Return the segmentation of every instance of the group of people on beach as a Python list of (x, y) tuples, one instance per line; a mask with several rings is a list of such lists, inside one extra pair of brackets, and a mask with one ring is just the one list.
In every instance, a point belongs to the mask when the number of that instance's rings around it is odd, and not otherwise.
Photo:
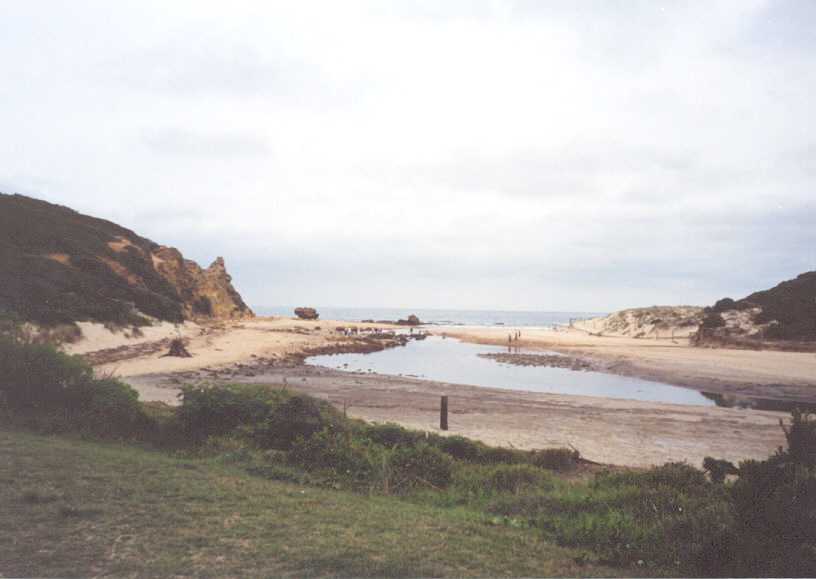
[(511, 334), (508, 334), (508, 344), (512, 343), (512, 342), (520, 340), (521, 336), (521, 331), (517, 330)]

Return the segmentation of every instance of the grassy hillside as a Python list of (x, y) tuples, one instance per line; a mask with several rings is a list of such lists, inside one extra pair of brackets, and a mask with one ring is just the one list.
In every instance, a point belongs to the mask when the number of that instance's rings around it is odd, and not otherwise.
[[(66, 323), (77, 320), (92, 320), (104, 322), (133, 323), (139, 320), (132, 308), (157, 318), (172, 321), (182, 321), (180, 298), (173, 286), (155, 271), (149, 256), (152, 249), (158, 247), (155, 243), (111, 222), (83, 215), (65, 207), (18, 195), (0, 194), (0, 313), (14, 313), (23, 319), (46, 324)], [(140, 278), (139, 284), (129, 284), (120, 272), (128, 272)], [(112, 248), (122, 238), (129, 242), (118, 251)]]
[(385, 497), (375, 497), (267, 480), (252, 476), (221, 461), (182, 459), (127, 446), (87, 442), (0, 430), (0, 462), (3, 466), (0, 487), (0, 574), (6, 576), (175, 575), (213, 576), (324, 575), (361, 576), (476, 576), (615, 575), (632, 573), (588, 563), (585, 551), (557, 547), (524, 530), (490, 524), (490, 519), (465, 510), (434, 508)]
[(185, 319), (232, 319), (252, 317), (252, 312), (232, 285), (223, 260), (220, 256), (205, 270), (174, 248), (161, 246), (111, 222), (84, 215), (67, 208), (23, 196), (0, 194), (0, 317), (11, 317), (50, 326), (88, 320), (121, 325), (148, 323), (144, 315), (177, 323)]
[(816, 341), (816, 271), (801, 274), (797, 278), (783, 282), (768, 290), (753, 293), (737, 303), (746, 305), (757, 304), (762, 308), (759, 323), (766, 323), (772, 320), (777, 322), (769, 336), (780, 339)]
[(756, 292), (740, 300), (725, 298), (718, 301), (712, 308), (706, 308), (706, 318), (702, 324), (710, 336), (720, 336), (739, 335), (745, 333), (728, 328), (725, 320), (741, 316), (746, 319), (749, 332), (753, 327), (762, 329), (748, 337), (797, 342), (816, 342), (816, 271), (803, 273), (794, 279), (785, 281), (770, 289)]

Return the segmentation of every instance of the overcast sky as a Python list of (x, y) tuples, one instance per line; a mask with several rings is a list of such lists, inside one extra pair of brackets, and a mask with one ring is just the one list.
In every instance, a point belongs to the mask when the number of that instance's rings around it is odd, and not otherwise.
[(739, 297), (816, 267), (816, 2), (537, 1), (318, 2), (20, 1), (0, 0), (0, 191), (25, 193), (117, 222), (205, 264), (222, 254), (239, 290), (252, 306), (280, 304), (602, 311), (641, 305), (711, 302), (724, 295)]

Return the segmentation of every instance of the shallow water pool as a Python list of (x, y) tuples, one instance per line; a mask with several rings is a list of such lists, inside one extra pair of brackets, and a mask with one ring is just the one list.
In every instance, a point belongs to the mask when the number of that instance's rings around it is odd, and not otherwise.
[[(309, 364), (353, 372), (373, 372), (382, 374), (413, 377), (451, 383), (548, 393), (581, 395), (682, 404), (713, 406), (715, 401), (694, 390), (662, 383), (597, 372), (535, 366), (517, 366), (479, 357), (480, 353), (507, 353), (507, 347), (474, 344), (432, 336), (424, 340), (411, 341), (404, 347), (393, 348), (368, 354), (346, 354), (314, 356), (308, 359)], [(523, 350), (519, 353), (555, 353)]]

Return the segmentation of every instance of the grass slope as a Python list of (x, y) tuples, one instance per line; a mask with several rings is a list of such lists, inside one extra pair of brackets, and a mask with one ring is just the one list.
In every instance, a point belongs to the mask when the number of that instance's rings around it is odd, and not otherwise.
[[(111, 222), (81, 214), (68, 208), (19, 195), (0, 194), (0, 290), (0, 312), (12, 313), (24, 319), (45, 324), (67, 323), (79, 320), (93, 320), (102, 322), (131, 323), (139, 319), (132, 311), (133, 305), (144, 313), (170, 321), (182, 321), (181, 299), (174, 287), (155, 271), (149, 254), (155, 243)], [(109, 263), (142, 279), (142, 284), (131, 285), (113, 270)], [(107, 243), (126, 238), (133, 245), (115, 252)], [(65, 262), (49, 259), (49, 255), (69, 256)]]
[(0, 576), (179, 575), (212, 576), (310, 575), (377, 576), (481, 576), (614, 575), (631, 572), (585, 563), (587, 552), (554, 546), (523, 530), (489, 525), (486, 518), (464, 510), (435, 508), (384, 497), (371, 497), (259, 479), (216, 461), (177, 458), (128, 446), (96, 443), (0, 430), (0, 558)]

